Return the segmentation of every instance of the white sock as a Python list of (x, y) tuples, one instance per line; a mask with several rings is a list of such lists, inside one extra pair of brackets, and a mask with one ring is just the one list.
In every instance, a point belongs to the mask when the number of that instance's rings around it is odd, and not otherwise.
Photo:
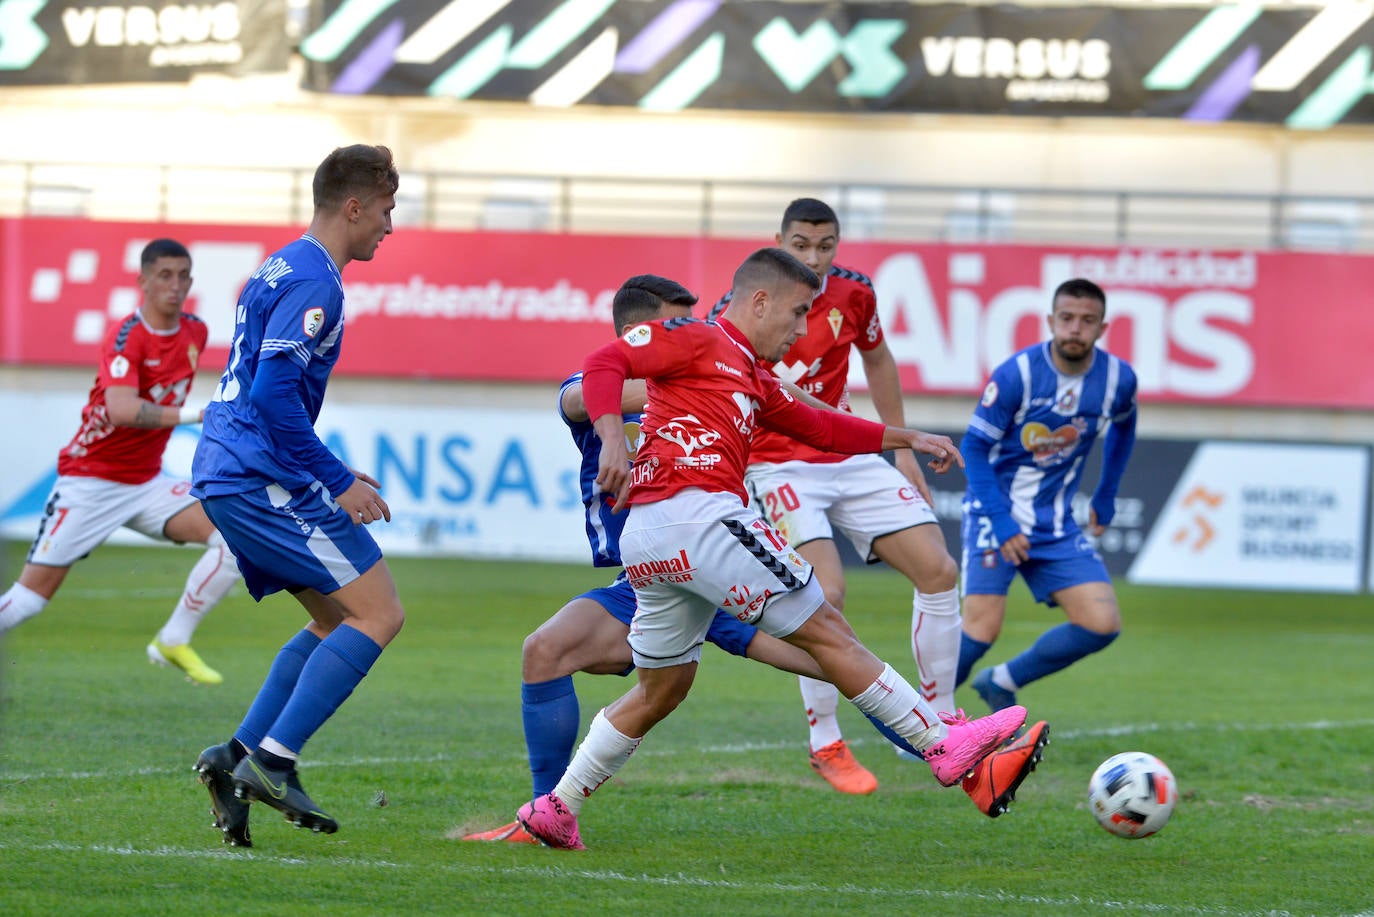
[(851, 701), (859, 710), (879, 720), (919, 750), (941, 741), (947, 734), (948, 728), (939, 718), (936, 712), (905, 679), (887, 664), (872, 685)]
[(261, 750), (288, 760), (294, 761), (298, 760), (298, 752), (286, 748), (283, 744), (276, 740), (269, 737), (263, 739), (258, 746)]
[(42, 596), (17, 582), (0, 598), (0, 635), (42, 612), (49, 600)]
[(175, 646), (189, 643), (195, 630), (203, 618), (230, 590), (239, 579), (239, 571), (233, 555), (218, 532), (214, 532), (207, 541), (207, 549), (189, 574), (184, 590), (176, 607), (156, 638), (165, 645)]
[(815, 751), (842, 739), (842, 734), (838, 723), (837, 714), (839, 691), (831, 683), (804, 676), (799, 676), (799, 686), (806, 709), (810, 731), (809, 736), (810, 750)]
[(937, 711), (950, 713), (954, 711), (954, 689), (960, 650), (962, 621), (957, 587), (941, 593), (933, 594), (916, 593), (913, 604), (912, 635), (913, 655), (918, 667), (921, 694)]
[(625, 765), (643, 738), (631, 738), (618, 731), (607, 719), (603, 708), (595, 716), (586, 735), (554, 791), (574, 816), (579, 814), (586, 798)]
[(991, 679), (993, 683), (1007, 691), (1015, 693), (1020, 689), (1010, 676), (1008, 666), (1004, 663), (996, 666), (992, 669)]

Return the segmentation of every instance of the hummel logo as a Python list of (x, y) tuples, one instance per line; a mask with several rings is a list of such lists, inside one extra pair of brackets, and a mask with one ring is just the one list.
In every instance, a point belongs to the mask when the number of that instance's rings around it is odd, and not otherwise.
[(269, 793), (272, 797), (279, 800), (285, 798), (287, 791), (287, 783), (284, 779), (280, 785), (274, 784), (264, 771), (262, 770), (252, 758), (248, 758), (249, 765), (253, 772), (258, 776)]

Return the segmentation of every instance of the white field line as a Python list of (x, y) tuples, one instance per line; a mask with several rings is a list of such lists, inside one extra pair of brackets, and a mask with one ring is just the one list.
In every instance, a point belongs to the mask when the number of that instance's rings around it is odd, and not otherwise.
[[(1164, 733), (1191, 732), (1203, 733), (1323, 731), (1374, 727), (1374, 717), (1350, 720), (1316, 720), (1300, 722), (1240, 723), (1203, 723), (1179, 722), (1132, 724), (1094, 729), (1052, 731), (1052, 742), (1059, 743), (1102, 737), (1126, 737)], [(10, 772), (0, 757), (0, 787), (24, 782), (46, 780), (100, 780), (142, 776), (170, 776), (192, 771), (189, 762), (185, 768), (164, 766), (138, 768), (131, 770)], [(640, 757), (708, 756), (751, 753), (796, 749), (797, 741), (734, 743), (704, 746), (696, 749), (672, 748), (647, 748), (636, 753)], [(301, 768), (326, 767), (368, 767), (453, 762), (461, 756), (438, 753), (429, 755), (368, 756), (302, 761)], [(848, 740), (854, 746), (887, 744), (877, 735)], [(523, 760), (524, 754), (513, 748), (508, 755), (514, 760)]]
[[(316, 858), (274, 856), (232, 848), (188, 849), (162, 845), (144, 848), (131, 845), (83, 845), (59, 842), (25, 845), (0, 842), (0, 849), (136, 858), (148, 860), (167, 859), (223, 861), (234, 860), (277, 866), (345, 867), (351, 870), (403, 871), (478, 876), (495, 876), (609, 884), (652, 885), (668, 888), (702, 888), (752, 893), (765, 892), (806, 895), (815, 900), (834, 900), (842, 896), (859, 896), (870, 899), (891, 899), (893, 906), (915, 899), (930, 902), (981, 902), (1060, 910), (1070, 907), (1125, 913), (1194, 915), (1198, 917), (1293, 917), (1290, 911), (1274, 909), (1254, 911), (1220, 907), (1095, 898), (1091, 896), (1049, 896), (994, 892), (861, 886), (853, 884), (751, 882), (692, 876), (679, 873), (661, 875), (633, 874), (607, 869), (581, 869), (569, 862), (568, 869), (541, 865), (492, 867), (478, 864), (447, 862), (418, 864), (360, 857), (323, 856)], [(576, 854), (553, 854), (575, 860)]]

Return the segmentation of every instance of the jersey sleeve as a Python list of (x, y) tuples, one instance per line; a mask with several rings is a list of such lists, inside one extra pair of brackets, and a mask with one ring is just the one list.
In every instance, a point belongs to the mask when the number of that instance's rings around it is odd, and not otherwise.
[(568, 388), (574, 385), (582, 385), (583, 381), (583, 373), (579, 371), (574, 373), (562, 382), (559, 388), (556, 405), (559, 417), (565, 424), (571, 428), (575, 423), (568, 417), (563, 408), (563, 397)]
[(678, 368), (690, 366), (700, 346), (701, 332), (695, 329), (708, 327), (698, 321), (690, 319), (673, 319), (636, 325), (618, 339), (593, 352), (583, 364), (583, 399), (592, 420), (609, 413), (621, 414), (623, 382), (630, 378), (642, 379), (659, 378), (673, 374)]
[(337, 290), (320, 281), (306, 281), (290, 284), (272, 306), (265, 320), (260, 356), (263, 360), (280, 355), (285, 356), (303, 369), (309, 364), (311, 354), (321, 337), (331, 332), (341, 318), (343, 299)]
[(992, 444), (999, 442), (1010, 427), (1023, 397), (1023, 384), (1019, 374), (1013, 371), (1013, 364), (1009, 360), (994, 371), (985, 387), (968, 425), (968, 434), (978, 436)]
[(884, 341), (883, 331), (878, 314), (876, 294), (873, 288), (867, 284), (859, 283), (854, 294), (856, 302), (860, 329), (854, 341), (856, 347), (862, 351), (872, 350)]
[(769, 393), (760, 413), (760, 423), (767, 429), (781, 433), (825, 451), (853, 454), (877, 453), (881, 451), (885, 426), (842, 411), (820, 410), (798, 402), (784, 389), (775, 383)]
[(143, 360), (142, 335), (138, 334), (139, 325), (122, 323), (108, 333), (102, 345), (100, 369), (97, 375), (97, 385), (104, 389), (116, 386), (128, 386), (140, 391), (141, 371)]

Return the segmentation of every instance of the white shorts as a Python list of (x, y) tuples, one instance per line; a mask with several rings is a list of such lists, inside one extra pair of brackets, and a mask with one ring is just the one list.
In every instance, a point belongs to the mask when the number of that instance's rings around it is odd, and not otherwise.
[(629, 641), (637, 667), (654, 668), (698, 661), (702, 643), (718, 608), (778, 638), (795, 632), (821, 605), (825, 597), (808, 564), (779, 535), (733, 494), (711, 493), (692, 488), (661, 501), (632, 507), (620, 540), (621, 557), (636, 596), (637, 608), (631, 623)]
[(879, 560), (872, 553), (872, 542), (879, 538), (918, 525), (938, 522), (936, 515), (909, 480), (878, 454), (853, 456), (836, 463), (815, 463), (803, 461), (753, 464), (747, 468), (745, 482), (757, 511), (795, 547), (817, 539), (833, 539), (832, 524), (849, 538), (859, 556), (870, 564)]
[(197, 501), (189, 494), (191, 482), (160, 472), (156, 477), (143, 484), (125, 484), (87, 476), (59, 476), (48, 498), (39, 530), (27, 557), (28, 563), (66, 567), (85, 557), (122, 526), (159, 540), (167, 540), (162, 530), (169, 519)]

